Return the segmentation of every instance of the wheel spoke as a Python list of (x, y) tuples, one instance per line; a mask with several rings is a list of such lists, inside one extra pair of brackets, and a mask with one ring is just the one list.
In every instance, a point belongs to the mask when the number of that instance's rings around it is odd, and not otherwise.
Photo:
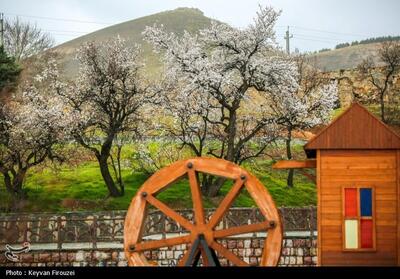
[(184, 256), (178, 261), (177, 266), (185, 266), (186, 263), (189, 257), (190, 253), (190, 249), (188, 249), (184, 252)]
[(220, 244), (214, 241), (214, 242), (211, 243), (211, 247), (215, 250), (217, 251), (228, 260), (235, 264), (237, 266), (248, 266), (250, 265), (239, 258), (234, 254), (230, 251)]
[(233, 202), (240, 192), (241, 189), (243, 185), (243, 180), (239, 179), (237, 179), (232, 188), (229, 192), (225, 197), (217, 209), (212, 216), (208, 224), (208, 228), (213, 229), (219, 223), (222, 218), (224, 214), (230, 207)]
[(254, 224), (235, 227), (230, 228), (221, 230), (218, 230), (214, 232), (214, 237), (217, 238), (222, 238), (230, 236), (248, 233), (264, 231), (271, 228), (270, 221), (265, 221), (265, 222)]
[(154, 206), (164, 213), (166, 215), (174, 220), (186, 229), (192, 232), (195, 229), (193, 224), (190, 223), (190, 222), (175, 211), (157, 199), (151, 195), (147, 195), (146, 197), (146, 201), (147, 201)]
[(153, 240), (144, 242), (136, 243), (134, 251), (137, 252), (157, 249), (163, 247), (167, 247), (182, 244), (189, 243), (190, 241), (190, 235), (184, 235), (186, 236), (173, 237), (173, 238), (157, 240)]
[(204, 210), (202, 201), (202, 197), (200, 188), (196, 174), (195, 170), (191, 169), (188, 172), (189, 182), (191, 190), (193, 206), (195, 217), (196, 224), (204, 224), (205, 220), (204, 215)]

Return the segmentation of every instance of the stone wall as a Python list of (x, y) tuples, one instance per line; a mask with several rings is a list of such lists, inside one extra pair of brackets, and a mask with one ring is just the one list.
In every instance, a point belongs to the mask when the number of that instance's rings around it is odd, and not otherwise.
[[(0, 265), (11, 266), (126, 266), (123, 250), (123, 228), (126, 211), (111, 211), (109, 212), (86, 212), (58, 214), (18, 214), (0, 215)], [(293, 266), (302, 265), (308, 266), (316, 264), (316, 207), (307, 207), (305, 208), (279, 208), (285, 233), (280, 264)], [(266, 236), (265, 232), (241, 235), (221, 240), (221, 244), (251, 264), (257, 264), (260, 259)], [(187, 232), (172, 220), (167, 218), (158, 211), (148, 213), (143, 237), (147, 239), (156, 239), (172, 237)], [(261, 222), (263, 218), (258, 209), (250, 208), (238, 208), (228, 211), (216, 229), (220, 229)], [(148, 260), (162, 266), (174, 266), (188, 248), (185, 244), (146, 252)], [(20, 249), (25, 242), (30, 243), (30, 252), (19, 254), (20, 257), (17, 262), (11, 262), (4, 256), (8, 245)], [(193, 220), (193, 212), (189, 210), (179, 210), (180, 214), (189, 220)], [(206, 210), (206, 216), (210, 217), (214, 210)], [(225, 259), (221, 259), (221, 265), (229, 265)]]
[[(67, 266), (127, 266), (124, 253), (122, 247), (115, 249), (92, 249), (52, 251), (36, 250), (21, 254), (19, 262), (11, 262), (6, 259), (3, 253), (0, 256), (0, 266), (28, 267), (55, 266)], [(279, 266), (315, 266), (317, 262), (316, 251), (316, 239), (304, 238), (286, 238), (283, 242), (283, 246)], [(226, 247), (234, 253), (242, 257), (244, 261), (257, 265), (261, 257), (264, 242), (264, 238), (239, 238), (235, 239), (221, 240), (221, 244)], [(175, 246), (171, 249), (163, 248), (159, 250), (146, 252), (146, 256), (150, 262), (162, 266), (175, 266), (188, 247), (184, 244)], [(225, 266), (229, 265), (226, 259), (220, 259), (221, 265)]]

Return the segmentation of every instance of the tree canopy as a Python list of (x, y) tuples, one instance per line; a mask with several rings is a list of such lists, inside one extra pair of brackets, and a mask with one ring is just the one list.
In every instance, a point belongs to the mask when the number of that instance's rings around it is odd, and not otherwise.
[(5, 52), (4, 48), (0, 46), (0, 91), (1, 91), (6, 87), (10, 87), (14, 86), (16, 82), (21, 71), (20, 67), (16, 62), (14, 58), (10, 56)]

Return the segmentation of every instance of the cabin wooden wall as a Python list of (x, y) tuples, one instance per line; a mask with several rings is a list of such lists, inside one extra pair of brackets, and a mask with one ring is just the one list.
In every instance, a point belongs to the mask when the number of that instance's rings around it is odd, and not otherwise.
[[(398, 236), (400, 232), (398, 225), (399, 220), (398, 212), (399, 186), (398, 182), (399, 172), (399, 151), (393, 151), (371, 150), (367, 151), (347, 150), (318, 150), (317, 157), (318, 211), (318, 255), (319, 265), (396, 265), (400, 262), (397, 256), (399, 251)], [(376, 251), (370, 252), (343, 252), (342, 221), (342, 187), (347, 186), (353, 186), (355, 182), (367, 187), (372, 186), (375, 190), (375, 207)]]

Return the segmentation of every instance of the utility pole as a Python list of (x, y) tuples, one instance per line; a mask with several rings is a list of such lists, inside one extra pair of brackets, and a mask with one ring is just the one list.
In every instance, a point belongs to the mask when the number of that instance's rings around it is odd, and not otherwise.
[(1, 39), (0, 37), (1, 42), (0, 43), (1, 43), (1, 47), (4, 47), (4, 14), (2, 13), (0, 13), (0, 27)]
[(290, 35), (289, 29), (289, 25), (287, 28), (286, 34), (284, 38), (286, 41), (286, 51), (289, 56), (290, 53), (290, 39), (293, 38), (293, 35)]

